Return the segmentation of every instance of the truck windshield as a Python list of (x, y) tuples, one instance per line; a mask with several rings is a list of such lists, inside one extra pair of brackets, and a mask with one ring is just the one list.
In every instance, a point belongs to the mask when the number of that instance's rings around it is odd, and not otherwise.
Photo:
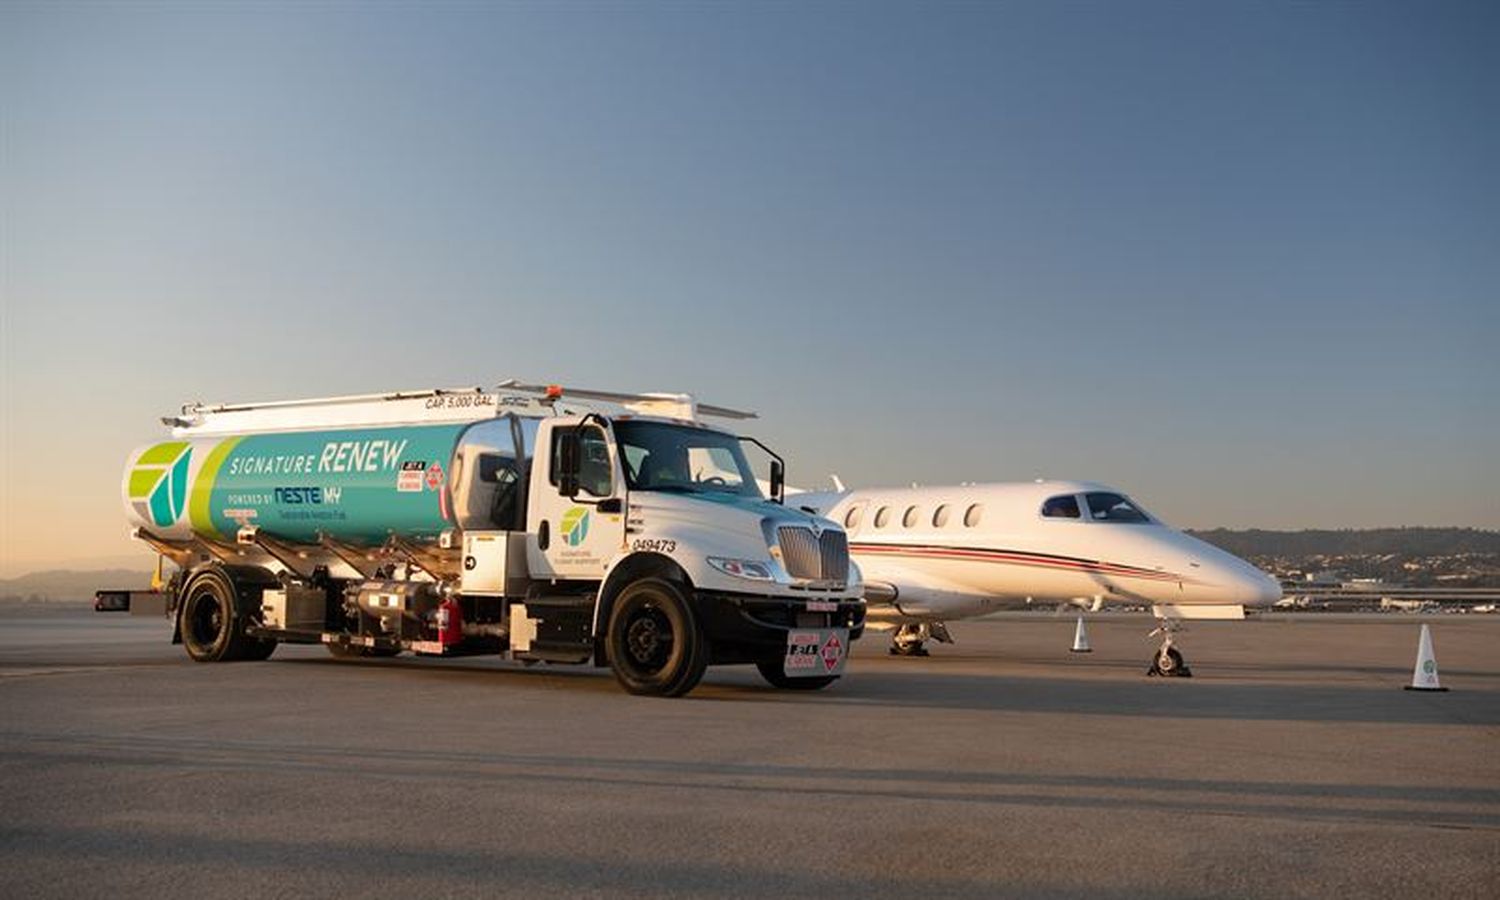
[(614, 422), (615, 435), (623, 457), (627, 483), (632, 490), (695, 493), (722, 493), (758, 498), (762, 495), (737, 438), (731, 434), (707, 429), (656, 422), (628, 420)]

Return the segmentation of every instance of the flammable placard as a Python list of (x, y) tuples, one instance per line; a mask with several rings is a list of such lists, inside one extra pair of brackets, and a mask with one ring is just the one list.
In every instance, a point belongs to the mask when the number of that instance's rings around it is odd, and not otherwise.
[(784, 663), (784, 673), (790, 677), (811, 677), (841, 674), (846, 661), (849, 642), (847, 629), (799, 629), (788, 632), (787, 647)]

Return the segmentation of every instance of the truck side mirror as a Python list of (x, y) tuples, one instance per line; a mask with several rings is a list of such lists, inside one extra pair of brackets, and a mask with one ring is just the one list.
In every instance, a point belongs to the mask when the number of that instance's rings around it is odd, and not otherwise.
[(558, 433), (558, 453), (555, 461), (556, 469), (555, 474), (560, 494), (572, 498), (576, 497), (580, 490), (580, 440), (577, 432), (572, 429)]
[(772, 459), (770, 465), (770, 490), (772, 501), (779, 503), (784, 503), (784, 481), (785, 477), (783, 463), (778, 459)]

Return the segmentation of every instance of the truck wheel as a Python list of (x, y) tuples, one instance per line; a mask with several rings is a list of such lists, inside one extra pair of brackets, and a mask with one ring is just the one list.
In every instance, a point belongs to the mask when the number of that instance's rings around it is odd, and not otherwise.
[(199, 662), (217, 662), (256, 658), (262, 642), (244, 635), (245, 617), (241, 615), (240, 603), (235, 586), (228, 575), (216, 568), (208, 568), (192, 576), (183, 587), (180, 625), (183, 644), (192, 659)]
[(628, 585), (616, 599), (607, 629), (606, 644), (610, 665), (619, 683), (631, 694), (659, 696), (681, 696), (696, 686), (704, 673), (708, 658), (707, 642), (702, 635), (687, 597), (678, 585), (662, 579), (646, 578)]
[(764, 679), (773, 686), (780, 689), (812, 691), (824, 688), (838, 680), (840, 676), (790, 677), (784, 673), (782, 660), (779, 659), (773, 662), (757, 662), (756, 666)]
[(247, 638), (244, 652), (239, 658), (246, 661), (262, 661), (268, 659), (274, 652), (279, 643), (275, 639), (257, 638)]

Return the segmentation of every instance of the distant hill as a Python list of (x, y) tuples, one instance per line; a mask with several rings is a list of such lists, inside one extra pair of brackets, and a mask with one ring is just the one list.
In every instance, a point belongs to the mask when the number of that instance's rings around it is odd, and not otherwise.
[(57, 602), (90, 600), (96, 590), (104, 588), (143, 589), (150, 587), (151, 571), (141, 569), (115, 569), (87, 570), (54, 570), (31, 573), (20, 577), (0, 580), (0, 602)]
[[(1489, 584), (1500, 561), (1500, 531), (1465, 528), (1438, 528), (1416, 527), (1354, 530), (1308, 530), (1294, 531), (1214, 529), (1187, 532), (1238, 556), (1269, 566), (1274, 560), (1307, 561), (1315, 557), (1394, 557), (1402, 559), (1452, 557), (1465, 555), (1489, 558), (1479, 562), (1482, 571), (1490, 573), (1475, 584)], [(33, 601), (72, 601), (91, 600), (95, 591), (102, 588), (143, 589), (149, 587), (151, 558), (147, 557), (138, 568), (69, 569), (42, 571), (0, 581), (0, 602)], [(1422, 577), (1399, 568), (1399, 563), (1393, 563), (1390, 572), (1372, 565), (1352, 574), (1380, 575), (1422, 582)], [(1437, 566), (1431, 574), (1445, 570)]]
[(1480, 529), (1411, 527), (1352, 530), (1313, 530), (1291, 531), (1213, 529), (1188, 532), (1240, 557), (1288, 557), (1378, 555), (1434, 557), (1467, 554), (1500, 555), (1500, 532)]

